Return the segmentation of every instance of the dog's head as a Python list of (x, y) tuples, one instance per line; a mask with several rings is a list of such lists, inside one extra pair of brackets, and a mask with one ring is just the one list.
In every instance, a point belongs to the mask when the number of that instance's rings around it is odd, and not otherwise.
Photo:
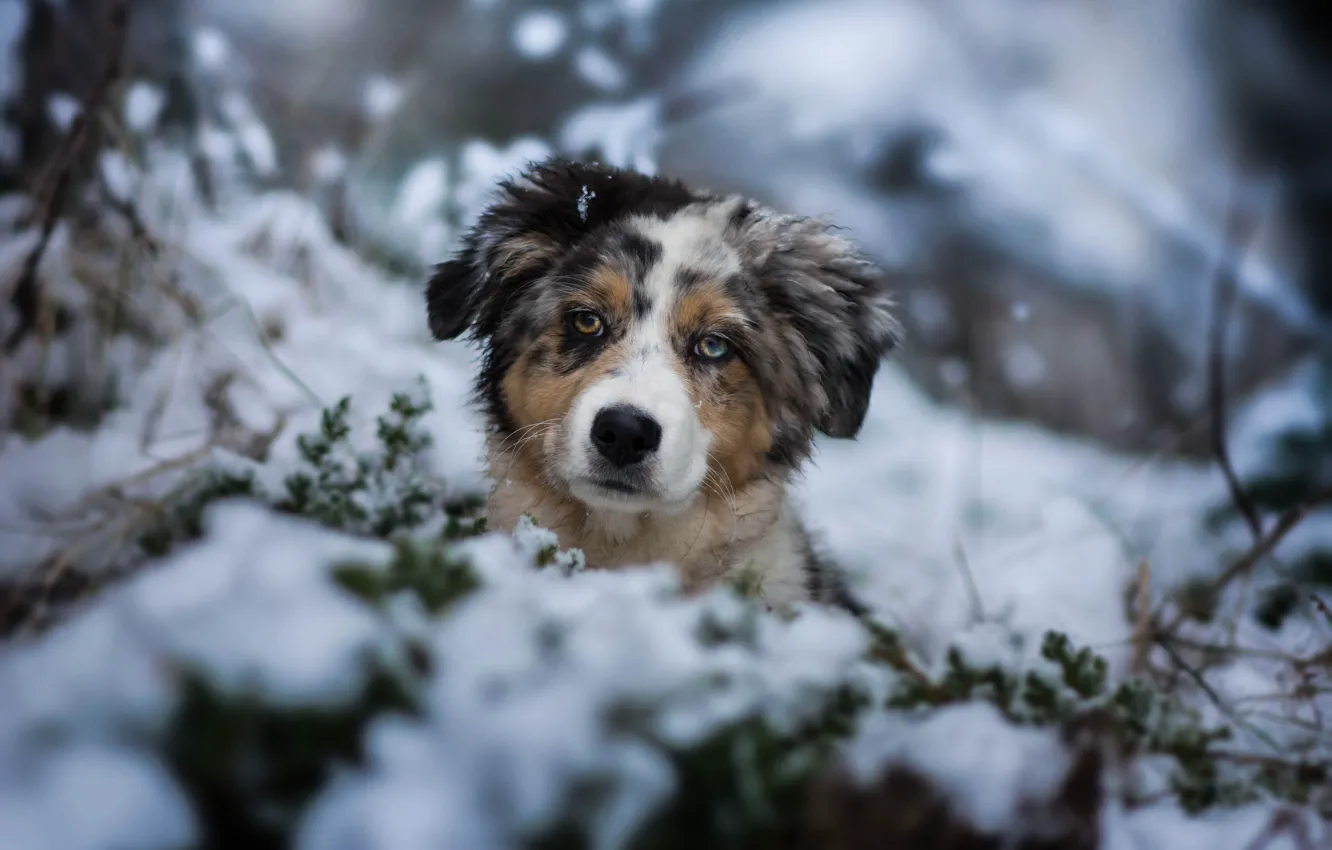
[(430, 327), (438, 339), (452, 339), (467, 331), (486, 348), (477, 389), (498, 439), (536, 464), (548, 481), (592, 507), (637, 511), (682, 509), (708, 484), (721, 492), (733, 491), (762, 476), (786, 474), (808, 456), (815, 430), (834, 437), (855, 437), (867, 412), (871, 386), (882, 356), (897, 344), (898, 330), (882, 278), (847, 242), (816, 221), (779, 216), (746, 199), (696, 193), (676, 182), (596, 165), (552, 159), (501, 185), (498, 197), (467, 236), (457, 257), (439, 266), (426, 288)]

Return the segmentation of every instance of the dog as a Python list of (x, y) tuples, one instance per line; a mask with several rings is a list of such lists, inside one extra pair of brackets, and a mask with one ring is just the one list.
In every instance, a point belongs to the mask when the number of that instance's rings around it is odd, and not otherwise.
[(822, 563), (788, 497), (787, 486), (811, 452), (815, 434), (854, 439), (862, 426), (881, 359), (899, 345), (901, 333), (884, 275), (826, 222), (778, 214), (745, 197), (697, 191), (676, 180), (554, 157), (500, 183), (495, 197), (463, 239), (455, 257), (436, 266), (425, 290), (429, 327), (438, 341), (469, 335), (484, 351), (475, 384), (476, 400), (488, 424), (489, 527), (511, 531), (525, 513), (557, 535), (563, 547), (581, 549), (591, 569), (664, 562), (675, 564), (689, 593), (724, 581), (740, 585), (774, 609), (809, 600), (851, 603), (842, 582)]

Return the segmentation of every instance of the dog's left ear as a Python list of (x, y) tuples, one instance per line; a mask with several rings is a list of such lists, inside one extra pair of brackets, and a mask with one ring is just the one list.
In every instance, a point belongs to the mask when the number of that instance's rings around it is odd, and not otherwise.
[(811, 219), (773, 217), (756, 224), (757, 231), (765, 232), (767, 247), (760, 259), (760, 276), (770, 297), (795, 329), (819, 372), (815, 378), (822, 391), (814, 421), (818, 430), (834, 438), (852, 438), (858, 434), (868, 410), (872, 385), (883, 357), (900, 345), (902, 330), (894, 314), (895, 305), (882, 272), (849, 241), (829, 231), (829, 224)]

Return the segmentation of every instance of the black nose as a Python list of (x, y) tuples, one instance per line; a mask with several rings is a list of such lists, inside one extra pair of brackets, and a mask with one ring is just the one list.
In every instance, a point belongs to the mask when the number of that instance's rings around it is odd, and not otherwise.
[(640, 462), (659, 447), (662, 433), (660, 426), (654, 419), (631, 407), (619, 406), (604, 409), (597, 414), (592, 425), (591, 438), (599, 453), (617, 467), (623, 467)]

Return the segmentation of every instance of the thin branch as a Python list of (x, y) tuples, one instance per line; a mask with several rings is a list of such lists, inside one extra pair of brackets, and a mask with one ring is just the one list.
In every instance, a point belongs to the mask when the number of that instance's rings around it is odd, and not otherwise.
[[(1278, 838), (1288, 837), (1297, 850), (1315, 850), (1315, 846), (1310, 832), (1308, 814), (1293, 808), (1285, 807), (1275, 811), (1263, 831), (1246, 846), (1245, 850), (1268, 850)], [(1328, 847), (1327, 843), (1323, 841), (1323, 846)]]
[(1246, 573), (1262, 559), (1273, 551), (1284, 539), (1292, 531), (1312, 512), (1323, 505), (1332, 503), (1332, 486), (1315, 493), (1301, 504), (1291, 508), (1282, 514), (1274, 526), (1259, 539), (1251, 549), (1212, 581), (1204, 590), (1212, 600), (1223, 588), (1237, 577)]
[(1281, 751), (1281, 746), (1277, 741), (1263, 730), (1239, 717), (1232, 707), (1228, 705), (1206, 680), (1205, 676), (1186, 661), (1171, 644), (1168, 636), (1158, 634), (1155, 641), (1166, 653), (1179, 670), (1185, 673), (1198, 687), (1202, 692), (1230, 722), (1248, 731), (1275, 751)]
[(1232, 463), (1226, 433), (1226, 393), (1225, 382), (1226, 336), (1232, 311), (1238, 292), (1237, 269), (1242, 252), (1241, 245), (1247, 242), (1255, 227), (1253, 217), (1242, 214), (1241, 204), (1235, 203), (1227, 218), (1223, 251), (1217, 271), (1209, 339), (1208, 373), (1211, 450), (1225, 478), (1232, 502), (1245, 520), (1255, 541), (1263, 537), (1263, 525), (1260, 511), (1242, 485)]
[[(1310, 513), (1326, 504), (1332, 504), (1332, 486), (1314, 493), (1304, 502), (1287, 510), (1270, 529), (1233, 563), (1211, 581), (1196, 591), (1198, 601), (1209, 608), (1217, 602), (1222, 591), (1235, 579), (1246, 574), (1264, 558), (1268, 556)], [(1179, 608), (1168, 623), (1157, 628), (1157, 635), (1172, 635), (1189, 615), (1185, 608)]]
[(1133, 651), (1130, 669), (1135, 673), (1140, 673), (1146, 666), (1151, 647), (1150, 572), (1150, 564), (1145, 558), (1139, 561), (1137, 574), (1136, 603), (1136, 614), (1132, 640)]
[(96, 146), (102, 124), (101, 118), (115, 84), (122, 77), (129, 24), (129, 0), (117, 0), (111, 5), (107, 27), (107, 42), (110, 54), (104, 71), (97, 85), (83, 104), (53, 161), (54, 183), (43, 209), (39, 239), (26, 257), (11, 298), (21, 320), (5, 341), (5, 351), (13, 353), (28, 332), (37, 326), (41, 300), (41, 288), (38, 282), (38, 270), (59, 221), (64, 212), (80, 157)]
[(969, 600), (971, 609), (971, 622), (976, 623), (985, 621), (986, 617), (985, 610), (981, 594), (964, 548), (960, 540), (954, 540), (954, 547), (955, 561), (960, 571)]

